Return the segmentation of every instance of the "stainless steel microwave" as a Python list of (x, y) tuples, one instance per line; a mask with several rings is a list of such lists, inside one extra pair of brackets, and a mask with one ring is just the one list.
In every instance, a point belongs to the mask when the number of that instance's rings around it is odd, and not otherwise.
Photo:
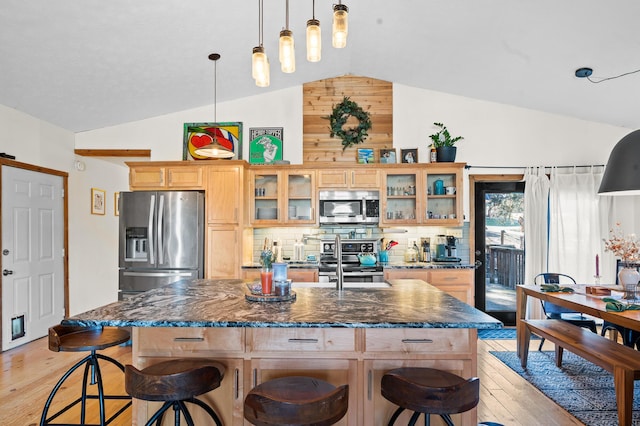
[(318, 208), (320, 224), (375, 224), (379, 223), (379, 191), (355, 191), (323, 190), (319, 192), (319, 208)]

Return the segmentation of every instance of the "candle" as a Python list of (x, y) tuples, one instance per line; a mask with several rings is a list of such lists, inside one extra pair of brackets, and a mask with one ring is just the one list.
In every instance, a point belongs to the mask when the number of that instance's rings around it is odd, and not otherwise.
[(599, 276), (599, 255), (596, 255), (595, 262), (595, 274), (598, 278)]

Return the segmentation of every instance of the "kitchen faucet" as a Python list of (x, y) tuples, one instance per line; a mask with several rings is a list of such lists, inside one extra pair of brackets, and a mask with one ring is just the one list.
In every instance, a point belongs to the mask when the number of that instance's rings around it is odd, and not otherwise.
[(337, 259), (336, 268), (336, 275), (337, 279), (336, 284), (336, 290), (343, 290), (343, 279), (344, 281), (342, 262), (342, 254), (341, 239), (339, 234), (336, 234), (334, 246), (334, 255)]

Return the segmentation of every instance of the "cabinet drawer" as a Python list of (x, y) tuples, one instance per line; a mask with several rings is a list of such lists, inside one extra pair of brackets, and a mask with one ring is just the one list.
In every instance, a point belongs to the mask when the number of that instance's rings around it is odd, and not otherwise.
[(233, 352), (244, 351), (244, 328), (216, 328), (194, 327), (174, 327), (168, 328), (156, 327), (138, 328), (138, 343), (140, 351), (146, 356), (154, 354), (160, 355), (180, 351), (198, 351)]
[(298, 351), (322, 351), (326, 352), (349, 351), (355, 351), (355, 329), (337, 329), (283, 328), (261, 328), (259, 329), (253, 329), (253, 336), (251, 340), (251, 346), (253, 351), (281, 351), (285, 352)]
[(396, 328), (392, 329), (366, 329), (365, 333), (366, 337), (366, 352), (389, 352), (418, 353), (422, 354), (433, 353), (465, 352), (471, 350), (469, 334), (469, 329), (403, 329)]
[(467, 284), (472, 285), (474, 280), (474, 273), (473, 269), (436, 269), (428, 271), (427, 280), (431, 285), (446, 284)]

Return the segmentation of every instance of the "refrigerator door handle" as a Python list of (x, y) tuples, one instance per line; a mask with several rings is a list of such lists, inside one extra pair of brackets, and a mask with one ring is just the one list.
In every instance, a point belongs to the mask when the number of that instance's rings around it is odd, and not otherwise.
[(173, 276), (182, 277), (192, 277), (194, 273), (190, 272), (130, 272), (126, 271), (122, 273), (124, 276), (139, 277), (175, 277)]
[(152, 265), (155, 264), (155, 251), (156, 245), (154, 241), (153, 222), (154, 217), (155, 213), (155, 195), (151, 195), (150, 201), (148, 221), (148, 228), (149, 248), (148, 246), (149, 254), (149, 260)]
[(164, 207), (165, 196), (160, 194), (159, 199), (158, 215), (157, 224), (157, 235), (158, 257), (158, 265), (164, 264), (164, 246), (163, 229)]

